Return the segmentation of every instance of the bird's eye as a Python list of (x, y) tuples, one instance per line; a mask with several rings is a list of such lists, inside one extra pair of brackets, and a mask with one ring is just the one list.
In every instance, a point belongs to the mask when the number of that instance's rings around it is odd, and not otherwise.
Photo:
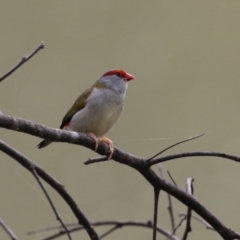
[(121, 77), (121, 74), (118, 72), (114, 74), (117, 75), (115, 76)]

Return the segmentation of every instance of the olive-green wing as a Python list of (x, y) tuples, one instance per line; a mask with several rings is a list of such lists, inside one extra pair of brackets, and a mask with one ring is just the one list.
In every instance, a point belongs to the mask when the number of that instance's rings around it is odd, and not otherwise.
[(86, 104), (86, 101), (91, 92), (93, 88), (93, 85), (92, 87), (88, 89), (80, 95), (72, 106), (69, 110), (65, 115), (63, 119), (61, 124), (60, 129), (64, 129), (62, 128), (69, 123), (75, 113), (84, 108)]

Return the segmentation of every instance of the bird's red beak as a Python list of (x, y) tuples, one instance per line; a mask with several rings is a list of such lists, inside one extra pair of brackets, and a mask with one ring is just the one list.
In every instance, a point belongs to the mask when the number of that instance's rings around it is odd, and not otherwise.
[(127, 72), (124, 78), (126, 81), (130, 81), (134, 79), (135, 77), (132, 75), (128, 73)]

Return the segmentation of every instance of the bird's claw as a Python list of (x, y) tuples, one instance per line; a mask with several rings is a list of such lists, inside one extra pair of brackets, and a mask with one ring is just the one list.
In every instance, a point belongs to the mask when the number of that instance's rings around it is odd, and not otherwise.
[[(108, 154), (109, 152), (108, 159), (109, 161), (112, 157), (114, 151), (113, 142), (109, 139), (105, 137), (101, 137), (101, 141), (106, 143), (108, 145), (109, 149)], [(97, 151), (99, 143), (99, 139), (92, 133), (90, 132), (85, 133), (92, 138), (95, 143), (95, 149), (93, 150)]]
[(89, 132), (87, 133), (86, 134), (92, 138), (95, 143), (95, 147), (94, 150), (97, 151), (99, 143), (99, 140), (98, 139), (93, 133)]
[(106, 160), (110, 160), (112, 157), (114, 151), (113, 142), (109, 139), (105, 137), (103, 137), (102, 136), (101, 141), (106, 143), (108, 145), (109, 149), (108, 154), (109, 152), (108, 159)]

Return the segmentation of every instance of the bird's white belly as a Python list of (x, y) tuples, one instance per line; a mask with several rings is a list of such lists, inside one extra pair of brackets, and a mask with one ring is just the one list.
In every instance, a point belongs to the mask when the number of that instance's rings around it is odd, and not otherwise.
[(97, 90), (93, 91), (87, 102), (85, 107), (81, 110), (76, 113), (72, 118), (70, 122), (69, 130), (80, 132), (90, 132), (94, 134), (98, 137), (102, 136), (111, 129), (118, 120), (120, 116), (123, 109), (123, 100), (124, 96), (120, 96), (110, 90), (106, 89), (104, 94), (102, 94), (102, 88), (101, 91)]

